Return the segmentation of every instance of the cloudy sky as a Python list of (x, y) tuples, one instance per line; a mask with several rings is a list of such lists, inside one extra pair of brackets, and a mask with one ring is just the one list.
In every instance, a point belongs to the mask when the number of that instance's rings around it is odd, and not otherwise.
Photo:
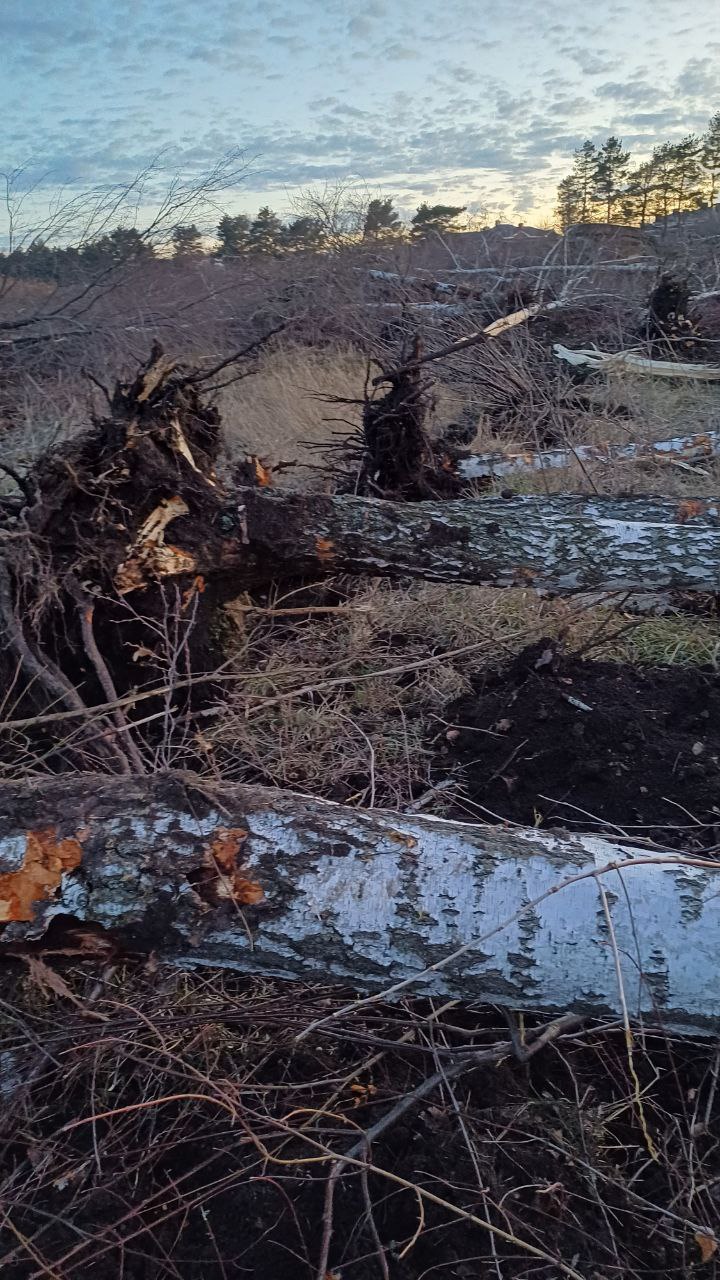
[(46, 198), (100, 183), (124, 182), (160, 151), (164, 167), (192, 176), (208, 168), (232, 148), (241, 148), (252, 163), (243, 184), (222, 197), (225, 208), (252, 212), (265, 201), (284, 213), (296, 188), (318, 181), (352, 178), (396, 196), (402, 210), (410, 210), (422, 199), (447, 199), (530, 221), (550, 217), (555, 185), (582, 139), (618, 133), (634, 151), (647, 151), (654, 142), (702, 128), (720, 105), (720, 7), (716, 0), (587, 0), (573, 6), (550, 0), (233, 0), (57, 0), (2, 0), (5, 74), (0, 85), (4, 137), (0, 159), (5, 170), (24, 164)]

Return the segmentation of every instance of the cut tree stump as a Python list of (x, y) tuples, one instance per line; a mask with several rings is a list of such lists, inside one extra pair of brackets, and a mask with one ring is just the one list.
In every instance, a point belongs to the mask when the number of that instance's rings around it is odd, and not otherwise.
[(345, 496), (274, 494), (249, 489), (242, 492), (243, 522), (256, 574), (287, 576), (289, 572), (371, 574), (508, 587), (525, 586), (567, 592), (591, 590), (643, 590), (677, 588), (714, 592), (720, 588), (720, 500), (546, 496), (523, 496), (403, 503)]
[(616, 1016), (623, 1009), (615, 965), (619, 965), (629, 1015), (642, 1013), (667, 1026), (708, 1028), (720, 1025), (720, 989), (716, 973), (720, 936), (720, 865), (622, 846), (596, 837), (468, 825), (391, 812), (361, 811), (286, 792), (212, 783), (185, 773), (130, 779), (82, 775), (0, 784), (0, 905), (4, 922), (0, 951), (20, 953), (62, 915), (98, 949), (103, 929), (117, 945), (189, 965), (214, 965), (305, 980), (338, 980), (366, 993), (405, 983), (409, 991), (526, 1008)]

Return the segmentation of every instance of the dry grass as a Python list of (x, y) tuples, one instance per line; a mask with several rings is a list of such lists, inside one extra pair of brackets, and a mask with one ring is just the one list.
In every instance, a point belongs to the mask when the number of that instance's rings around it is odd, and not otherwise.
[[(590, 604), (583, 600), (544, 598), (533, 592), (415, 582), (404, 586), (377, 579), (357, 587), (342, 581), (313, 591), (276, 596), (270, 606), (276, 608), (337, 604), (337, 612), (294, 617), (248, 612), (240, 614), (244, 632), (228, 631), (228, 643), (236, 654), (240, 637), (243, 647), (236, 661), (237, 688), (228, 692), (222, 716), (205, 734), (209, 765), (218, 776), (298, 789), (346, 803), (404, 808), (428, 787), (448, 704), (471, 689), (470, 678), (502, 666), (525, 646), (545, 637), (558, 640), (570, 652), (589, 649), (595, 657), (653, 665), (717, 665), (720, 654), (720, 622), (677, 616), (644, 619), (622, 612), (622, 596)], [(442, 812), (441, 796), (434, 811)]]
[[(720, 425), (720, 389), (716, 385), (689, 382), (675, 385), (629, 375), (604, 379), (591, 388), (593, 411), (577, 413), (571, 428), (562, 427), (558, 440), (571, 449), (584, 444), (642, 444), (718, 429)], [(715, 496), (720, 489), (720, 460), (699, 461), (691, 465), (653, 461), (623, 461), (610, 466), (599, 462), (573, 461), (568, 468), (515, 475), (497, 488), (509, 486), (519, 493), (549, 492), (665, 494), (669, 496)], [(522, 447), (523, 441), (516, 438), (501, 444), (510, 451)], [(617, 417), (616, 406), (623, 406), (628, 416)], [(494, 448), (485, 438), (484, 447)]]
[[(224, 390), (219, 397), (228, 451), (233, 456), (246, 452), (258, 453), (272, 463), (295, 459), (304, 464), (318, 464), (318, 454), (307, 448), (304, 442), (319, 443), (329, 441), (334, 431), (348, 432), (360, 425), (362, 406), (350, 404), (329, 405), (322, 398), (332, 396), (347, 400), (362, 400), (367, 368), (366, 360), (359, 351), (350, 347), (322, 349), (294, 346), (282, 346), (260, 358), (256, 373)], [(292, 484), (304, 483), (293, 475)]]

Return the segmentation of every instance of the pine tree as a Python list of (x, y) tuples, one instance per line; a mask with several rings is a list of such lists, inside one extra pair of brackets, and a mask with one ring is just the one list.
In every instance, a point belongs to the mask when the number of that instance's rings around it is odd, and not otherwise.
[(625, 220), (643, 227), (647, 224), (652, 211), (657, 179), (656, 167), (653, 157), (629, 173), (627, 179), (625, 193), (622, 200), (622, 213)]
[(257, 216), (251, 224), (249, 235), (249, 247), (256, 252), (270, 253), (278, 250), (281, 246), (283, 235), (283, 226), (281, 220), (268, 206), (264, 206), (259, 211)]
[(581, 148), (574, 152), (573, 176), (578, 194), (578, 214), (576, 221), (580, 223), (591, 223), (594, 219), (594, 197), (595, 177), (598, 161), (598, 153), (594, 144), (586, 139)]
[(411, 222), (414, 235), (424, 237), (434, 233), (442, 235), (459, 229), (451, 224), (466, 210), (466, 206), (459, 207), (455, 206), (436, 205), (430, 206), (424, 201), (418, 208)]
[(577, 223), (581, 220), (582, 199), (575, 175), (572, 174), (561, 180), (558, 187), (556, 214), (558, 222), (563, 233), (571, 226)]
[(119, 227), (110, 233), (107, 239), (109, 250), (113, 258), (119, 262), (126, 262), (136, 259), (147, 259), (155, 256), (153, 247), (135, 227)]
[(701, 159), (703, 145), (701, 138), (694, 134), (689, 134), (670, 147), (671, 185), (675, 208), (680, 213), (699, 208), (703, 201), (703, 173)]
[(393, 198), (385, 199), (374, 198), (370, 200), (365, 216), (362, 233), (363, 240), (379, 240), (397, 237), (402, 230), (402, 225), (398, 214), (393, 207)]
[(666, 218), (673, 212), (674, 183), (674, 161), (672, 144), (664, 143), (654, 148), (651, 162), (653, 166), (655, 176), (651, 207), (653, 212), (657, 217)]
[(282, 242), (287, 248), (297, 251), (316, 252), (322, 248), (325, 242), (324, 230), (319, 219), (302, 215), (286, 226), (282, 235)]
[(217, 236), (219, 241), (218, 254), (223, 257), (238, 256), (246, 250), (249, 242), (250, 222), (249, 218), (243, 214), (232, 216), (225, 213), (219, 221), (217, 229)]
[(627, 179), (630, 157), (629, 152), (623, 150), (622, 141), (614, 136), (610, 136), (597, 154), (593, 177), (593, 198), (603, 206), (605, 223), (612, 224), (616, 219), (621, 199), (624, 193)]
[(201, 256), (204, 252), (202, 236), (196, 225), (190, 224), (176, 226), (172, 231), (171, 241), (174, 257), (180, 259), (195, 258)]
[(720, 194), (720, 111), (713, 115), (709, 122), (708, 129), (702, 140), (701, 162), (705, 177), (707, 200), (711, 207), (716, 203)]

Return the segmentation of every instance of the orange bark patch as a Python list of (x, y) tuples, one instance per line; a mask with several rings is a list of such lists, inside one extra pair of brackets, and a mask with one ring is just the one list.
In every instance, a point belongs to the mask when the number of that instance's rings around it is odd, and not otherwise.
[(48, 900), (59, 887), (63, 873), (72, 870), (80, 864), (82, 856), (82, 848), (79, 840), (75, 838), (58, 839), (56, 826), (26, 833), (26, 849), (22, 867), (16, 871), (0, 875), (0, 922), (31, 921), (35, 917), (34, 904)]
[(271, 469), (267, 466), (257, 457), (253, 455), (253, 463), (256, 480), (259, 486), (264, 487), (270, 487), (272, 484), (272, 474)]
[(316, 540), (316, 553), (319, 560), (325, 563), (333, 560), (335, 555), (335, 550), (333, 541), (328, 539), (318, 537)]
[(250, 880), (236, 873), (233, 879), (233, 900), (243, 905), (256, 905), (262, 901), (265, 897), (264, 892), (259, 883)]
[(410, 834), (395, 830), (391, 830), (386, 833), (389, 840), (395, 843), (401, 844), (408, 849), (414, 849), (417, 845), (417, 840)]
[(205, 882), (208, 888), (212, 882), (212, 893), (215, 899), (229, 899), (241, 905), (256, 905), (264, 899), (264, 892), (260, 884), (251, 880), (238, 869), (238, 855), (248, 835), (247, 831), (240, 828), (231, 829), (219, 828), (206, 852), (204, 861), (207, 869), (215, 872), (215, 879)]
[(196, 594), (202, 594), (205, 589), (205, 578), (201, 575), (196, 575), (191, 586), (182, 594), (182, 611), (185, 611), (193, 600)]
[(698, 500), (687, 500), (680, 503), (678, 508), (677, 517), (680, 523), (684, 523), (693, 518), (702, 515), (705, 510), (705, 504)]

